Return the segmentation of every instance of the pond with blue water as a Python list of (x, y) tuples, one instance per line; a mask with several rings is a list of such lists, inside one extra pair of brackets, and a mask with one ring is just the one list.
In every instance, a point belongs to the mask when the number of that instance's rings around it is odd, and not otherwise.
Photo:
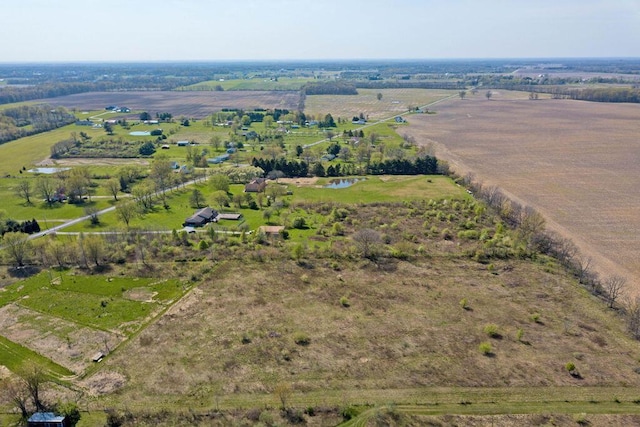
[(48, 174), (52, 174), (63, 171), (70, 170), (70, 168), (66, 168), (46, 167), (37, 167), (39, 168), (29, 169), (28, 172), (35, 173)]
[(344, 178), (340, 179), (332, 179), (329, 183), (329, 184), (324, 185), (323, 189), (324, 188), (328, 188), (335, 189), (347, 188), (360, 181), (364, 181), (366, 179), (364, 178)]

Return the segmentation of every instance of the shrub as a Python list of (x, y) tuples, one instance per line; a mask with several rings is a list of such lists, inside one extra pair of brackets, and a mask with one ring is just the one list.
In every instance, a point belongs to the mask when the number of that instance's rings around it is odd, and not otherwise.
[(533, 321), (535, 323), (540, 323), (540, 314), (538, 313), (533, 313), (530, 317), (531, 321)]
[(301, 217), (296, 217), (293, 222), (292, 225), (293, 228), (298, 229), (303, 229), (307, 228), (305, 219)]
[(573, 373), (576, 369), (576, 367), (574, 363), (572, 362), (568, 362), (565, 364), (565, 368), (569, 373)]
[(340, 304), (344, 307), (350, 307), (350, 304), (346, 296), (342, 296), (340, 299)]
[(500, 333), (498, 331), (498, 326), (495, 324), (487, 324), (483, 329), (484, 333), (488, 335), (489, 337), (494, 338), (498, 338), (500, 337)]
[(271, 426), (275, 425), (273, 416), (270, 412), (266, 411), (262, 411), (259, 416), (258, 421), (259, 421), (266, 426)]
[(470, 306), (469, 308), (468, 302), (466, 298), (464, 298), (460, 300), (459, 304), (461, 308), (465, 310), (469, 310)]
[(516, 333), (516, 339), (521, 342), (524, 336), (524, 330), (522, 328), (518, 328), (517, 332)]
[(446, 228), (442, 230), (441, 235), (444, 240), (452, 240), (453, 238), (453, 233), (447, 228)]
[(310, 344), (310, 338), (306, 333), (302, 332), (299, 332), (294, 335), (294, 342), (298, 345), (302, 346), (306, 346)]
[(493, 352), (492, 346), (490, 342), (483, 342), (479, 344), (479, 349), (482, 354), (486, 356), (491, 355)]

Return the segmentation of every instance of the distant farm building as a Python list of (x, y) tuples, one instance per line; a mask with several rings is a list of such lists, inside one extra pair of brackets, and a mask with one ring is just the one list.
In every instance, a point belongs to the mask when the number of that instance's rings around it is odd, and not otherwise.
[(207, 159), (207, 162), (211, 164), (218, 164), (223, 162), (229, 159), (231, 155), (227, 154), (223, 154), (216, 157)]
[(177, 146), (189, 146), (190, 144), (190, 142), (188, 141), (178, 141), (177, 144)]
[(268, 181), (264, 178), (257, 178), (245, 185), (245, 187), (244, 191), (247, 192), (253, 192), (258, 193), (263, 192), (266, 187)]

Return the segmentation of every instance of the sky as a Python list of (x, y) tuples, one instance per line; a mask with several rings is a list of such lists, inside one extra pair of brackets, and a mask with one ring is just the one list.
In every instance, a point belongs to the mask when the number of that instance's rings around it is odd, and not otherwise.
[(268, 0), (57, 0), (17, 0), (4, 2), (0, 7), (0, 62), (137, 61), (178, 61), (362, 59), (529, 58), (604, 57), (640, 57), (640, 0)]

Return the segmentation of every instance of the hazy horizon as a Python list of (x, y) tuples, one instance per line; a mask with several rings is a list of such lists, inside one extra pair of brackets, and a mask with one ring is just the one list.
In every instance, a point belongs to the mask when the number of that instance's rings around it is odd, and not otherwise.
[(168, 0), (160, 4), (146, 0), (133, 3), (128, 1), (66, 0), (62, 3), (43, 0), (24, 0), (3, 5), (3, 24), (0, 28), (0, 63), (148, 62), (331, 61), (494, 59), (636, 58), (640, 56), (640, 2), (633, 0), (619, 0), (614, 3), (604, 0), (542, 0), (534, 2), (491, 0), (480, 3), (467, 0), (440, 2), (433, 0), (399, 0), (393, 3), (383, 0), (326, 0), (322, 2), (303, 0), (249, 0), (241, 4), (211, 0)]

